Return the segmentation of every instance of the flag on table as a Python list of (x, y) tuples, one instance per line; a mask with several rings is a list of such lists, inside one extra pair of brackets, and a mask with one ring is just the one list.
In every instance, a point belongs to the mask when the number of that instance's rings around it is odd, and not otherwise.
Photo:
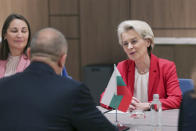
[(126, 112), (131, 102), (131, 96), (130, 92), (126, 86), (126, 85), (121, 76), (118, 70), (114, 64), (114, 70), (112, 75), (106, 88), (101, 100), (101, 103), (108, 106), (121, 111)]

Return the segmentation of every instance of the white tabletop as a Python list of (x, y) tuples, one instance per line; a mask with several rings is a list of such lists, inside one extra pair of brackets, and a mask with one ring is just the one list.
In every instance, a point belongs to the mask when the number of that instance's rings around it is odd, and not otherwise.
[[(137, 119), (131, 118), (131, 113), (120, 113), (120, 111), (117, 115), (118, 121), (122, 124), (127, 126), (131, 128), (130, 129), (129, 131), (177, 131), (178, 119), (178, 115), (179, 111), (178, 109), (174, 109), (172, 110), (167, 110), (162, 112), (162, 122), (161, 127), (153, 127), (152, 125), (150, 111), (146, 111), (145, 114), (145, 118), (143, 119)], [(113, 123), (115, 123), (116, 119), (116, 115), (114, 111), (113, 112), (109, 112), (105, 114), (104, 115)], [(99, 107), (97, 108), (103, 112), (107, 111), (107, 110), (101, 107)]]

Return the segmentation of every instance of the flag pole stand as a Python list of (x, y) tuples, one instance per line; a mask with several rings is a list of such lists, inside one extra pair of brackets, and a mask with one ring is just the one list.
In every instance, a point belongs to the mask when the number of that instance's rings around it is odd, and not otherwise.
[(118, 121), (117, 113), (117, 109), (114, 110), (116, 110), (115, 115), (115, 125), (118, 127), (119, 131), (125, 131), (129, 129), (130, 128), (122, 124)]
[(123, 126), (122, 125), (118, 120), (117, 114), (117, 110), (116, 108), (115, 117), (115, 123), (117, 127)]

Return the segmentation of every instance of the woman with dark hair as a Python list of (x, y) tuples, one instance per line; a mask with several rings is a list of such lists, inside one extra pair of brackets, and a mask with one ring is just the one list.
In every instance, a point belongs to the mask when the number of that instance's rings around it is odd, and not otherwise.
[(30, 25), (26, 18), (21, 15), (17, 14), (10, 14), (6, 19), (3, 25), (2, 32), (2, 40), (0, 46), (0, 78), (7, 76), (9, 76), (18, 72), (22, 72), (30, 63), (30, 61), (27, 57), (26, 55), (26, 51), (30, 44), (31, 34)]

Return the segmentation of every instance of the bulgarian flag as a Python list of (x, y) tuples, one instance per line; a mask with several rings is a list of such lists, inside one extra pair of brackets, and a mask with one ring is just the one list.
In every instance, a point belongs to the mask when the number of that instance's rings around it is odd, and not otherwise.
[(126, 86), (126, 85), (121, 76), (118, 70), (114, 64), (114, 70), (112, 75), (106, 88), (101, 100), (101, 103), (108, 106), (121, 111), (126, 112), (131, 102), (131, 96), (130, 92)]

